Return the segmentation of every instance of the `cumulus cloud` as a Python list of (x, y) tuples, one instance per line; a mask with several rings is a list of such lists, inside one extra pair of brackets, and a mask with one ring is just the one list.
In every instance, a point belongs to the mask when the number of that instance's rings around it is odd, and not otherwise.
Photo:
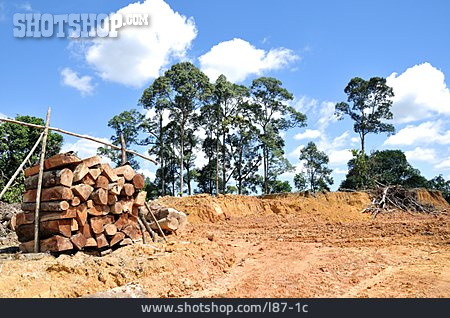
[(321, 136), (321, 131), (317, 130), (306, 129), (303, 133), (299, 133), (294, 136), (294, 139), (298, 140), (309, 139), (315, 139)]
[(428, 144), (441, 144), (443, 145), (450, 144), (450, 130), (446, 130), (444, 123), (441, 121), (431, 122), (433, 121), (428, 121), (416, 126), (414, 125), (409, 125), (402, 129), (397, 133), (389, 137), (384, 143), (384, 145), (405, 145)]
[(330, 123), (334, 123), (338, 121), (338, 117), (336, 116), (335, 115), (335, 107), (336, 103), (334, 102), (325, 101), (320, 104), (319, 115), (320, 117), (317, 123), (320, 130), (324, 130), (328, 127)]
[(181, 60), (185, 58), (187, 50), (197, 35), (197, 30), (193, 18), (188, 18), (176, 12), (166, 3), (162, 0), (145, 0), (147, 1), (133, 3), (117, 11), (116, 14), (149, 14), (149, 26), (128, 26), (118, 29), (118, 38), (95, 38), (85, 52), (85, 58), (89, 65), (94, 68), (102, 79), (138, 88), (143, 86), (149, 80), (159, 76), (162, 69), (174, 60)]
[(138, 169), (137, 172), (144, 175), (144, 177), (148, 178), (152, 181), (154, 180), (156, 176), (155, 172), (152, 171), (146, 168), (141, 168), (143, 169)]
[(445, 170), (450, 170), (450, 158), (449, 158), (447, 159), (446, 159), (442, 161), (433, 167), (436, 169)]
[(64, 85), (77, 89), (83, 96), (92, 94), (94, 89), (94, 85), (92, 83), (92, 77), (85, 75), (87, 76), (80, 76), (70, 68), (64, 68), (61, 72), (62, 80)]
[(405, 155), (408, 161), (416, 161), (431, 162), (435, 161), (437, 156), (436, 151), (435, 149), (427, 148), (416, 147), (415, 149), (411, 150), (405, 152)]
[(343, 149), (345, 150), (332, 150), (328, 152), (329, 160), (329, 164), (338, 166), (339, 165), (343, 165), (347, 164), (349, 160), (353, 158), (351, 150), (347, 149)]
[[(63, 152), (73, 151), (77, 153), (79, 157), (84, 158), (95, 156), (97, 153), (97, 148), (104, 145), (89, 140), (83, 139), (78, 139), (78, 140), (72, 143), (64, 143), (61, 150)], [(103, 162), (108, 163), (112, 162), (111, 161), (110, 159), (106, 157), (102, 157)], [(109, 140), (105, 138), (96, 138), (105, 142), (109, 142)]]
[(392, 73), (387, 79), (387, 84), (393, 88), (394, 92), (393, 105), (392, 109), (394, 116), (394, 121), (398, 123), (406, 123), (421, 120), (436, 115), (441, 115), (450, 116), (450, 92), (445, 80), (445, 76), (443, 72), (434, 67), (429, 63), (424, 63), (408, 68), (403, 74)]
[(241, 82), (251, 75), (260, 75), (267, 71), (282, 69), (300, 58), (292, 50), (285, 48), (277, 48), (267, 51), (257, 48), (250, 43), (242, 39), (235, 38), (231, 40), (222, 42), (212, 47), (210, 51), (199, 57), (200, 67), (205, 74), (209, 77), (211, 81), (215, 81), (223, 73), (231, 82)]

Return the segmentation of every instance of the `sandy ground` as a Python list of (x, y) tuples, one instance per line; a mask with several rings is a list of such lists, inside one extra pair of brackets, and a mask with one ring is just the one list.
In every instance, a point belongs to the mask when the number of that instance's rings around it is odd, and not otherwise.
[[(338, 209), (335, 201), (327, 208), (296, 209), (294, 204), (288, 209), (272, 209), (279, 212), (243, 213), (227, 213), (223, 206), (219, 207), (225, 215), (217, 218), (215, 223), (201, 221), (202, 217), (191, 215), (192, 222), (184, 233), (170, 238), (170, 244), (137, 244), (119, 249), (102, 258), (81, 254), (59, 256), (5, 253), (7, 249), (0, 249), (0, 297), (450, 297), (450, 215), (446, 212), (436, 215), (397, 213), (390, 215), (380, 215), (375, 219), (358, 212), (367, 199), (344, 198), (349, 204), (345, 210)], [(286, 206), (286, 202), (277, 203)]]

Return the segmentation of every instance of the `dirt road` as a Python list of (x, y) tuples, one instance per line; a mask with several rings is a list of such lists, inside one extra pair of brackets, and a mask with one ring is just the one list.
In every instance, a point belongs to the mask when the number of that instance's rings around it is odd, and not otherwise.
[(352, 213), (336, 210), (338, 217), (320, 211), (267, 213), (238, 215), (229, 215), (216, 223), (196, 222), (190, 225), (184, 235), (172, 236), (170, 244), (135, 245), (122, 248), (103, 258), (98, 258), (81, 253), (56, 257), (45, 255), (29, 260), (27, 256), (4, 253), (0, 254), (0, 297), (218, 297), (450, 297), (450, 216), (446, 213), (434, 215), (399, 213), (391, 215), (379, 215), (374, 221), (368, 215), (361, 215), (356, 207)]

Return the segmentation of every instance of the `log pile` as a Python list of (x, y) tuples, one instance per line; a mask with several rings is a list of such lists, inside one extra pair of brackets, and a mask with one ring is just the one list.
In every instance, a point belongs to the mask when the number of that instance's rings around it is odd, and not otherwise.
[[(107, 164), (102, 164), (100, 156), (95, 156), (83, 160), (70, 153), (57, 155), (45, 160), (42, 187), (40, 213), (40, 252), (63, 252), (83, 250), (92, 250), (104, 253), (114, 248), (130, 244), (141, 239), (142, 235), (138, 219), (138, 209), (145, 204), (146, 192), (140, 190), (144, 187), (144, 177), (136, 172), (128, 164), (113, 169)], [(23, 211), (16, 216), (16, 232), (20, 243), (20, 249), (24, 252), (33, 252), (34, 240), (34, 223), (39, 166), (33, 166), (25, 170), (25, 190), (21, 207)]]
[(416, 189), (409, 189), (399, 186), (383, 186), (369, 191), (372, 198), (372, 201), (370, 205), (361, 212), (366, 213), (370, 213), (374, 219), (378, 213), (387, 212), (391, 212), (396, 210), (405, 211), (427, 213), (434, 213), (439, 212), (433, 204), (424, 204), (419, 201), (417, 197), (417, 193)]
[[(160, 228), (167, 233), (175, 232), (175, 234), (183, 231), (187, 223), (187, 215), (173, 208), (169, 208), (161, 205), (156, 202), (152, 202), (149, 207), (156, 219), (159, 224)], [(158, 230), (158, 225), (153, 218), (150, 213), (145, 213), (146, 209), (142, 209), (146, 215), (146, 219), (153, 230), (157, 232)]]

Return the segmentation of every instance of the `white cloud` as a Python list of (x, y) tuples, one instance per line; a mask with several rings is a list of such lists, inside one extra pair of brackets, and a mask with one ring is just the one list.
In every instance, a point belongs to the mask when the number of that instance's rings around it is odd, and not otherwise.
[(348, 169), (343, 169), (337, 168), (332, 171), (337, 174), (342, 174), (344, 175), (348, 173)]
[(444, 160), (438, 164), (434, 166), (435, 169), (448, 170), (450, 170), (450, 158), (448, 158)]
[(295, 98), (292, 102), (292, 107), (293, 107), (297, 110), (302, 112), (306, 114), (311, 111), (315, 109), (318, 104), (318, 103), (317, 99), (306, 97), (308, 96), (303, 96), (299, 99)]
[(75, 72), (72, 69), (68, 68), (64, 68), (61, 72), (62, 80), (64, 85), (77, 89), (83, 96), (92, 94), (94, 89), (94, 85), (92, 83), (92, 77), (86, 75), (81, 77)]
[[(72, 143), (64, 143), (62, 147), (61, 152), (65, 152), (72, 151), (77, 152), (78, 156), (81, 158), (86, 158), (97, 155), (97, 148), (102, 146), (104, 145), (89, 140), (83, 139), (78, 139), (76, 142)], [(110, 159), (106, 157), (102, 157), (103, 161), (106, 163), (110, 163), (111, 161)], [(96, 138), (105, 142), (109, 142), (109, 140), (105, 138)]]
[(299, 158), (301, 150), (306, 146), (303, 145), (301, 145), (297, 147), (287, 155), (290, 157), (292, 157)]
[(436, 160), (437, 155), (435, 149), (417, 147), (415, 149), (411, 150), (405, 152), (405, 155), (408, 161), (417, 161), (432, 162)]
[(320, 104), (319, 117), (320, 115), (320, 117), (317, 124), (318, 124), (320, 130), (324, 130), (328, 127), (330, 123), (334, 123), (338, 121), (337, 115), (336, 117), (335, 114), (335, 107), (336, 103), (334, 102), (325, 101)]
[(332, 165), (343, 165), (347, 164), (349, 160), (353, 158), (351, 150), (347, 149), (343, 149), (345, 150), (332, 150), (328, 152), (329, 160), (329, 164)]
[(92, 66), (104, 80), (110, 81), (138, 88), (143, 86), (148, 81), (159, 76), (162, 69), (174, 60), (184, 59), (187, 50), (198, 33), (193, 19), (184, 16), (172, 10), (170, 6), (162, 0), (145, 0), (147, 1), (133, 3), (117, 11), (116, 14), (133, 14), (142, 13), (149, 14), (149, 26), (129, 26), (118, 29), (118, 38), (96, 38), (92, 41), (92, 45), (86, 50), (85, 57), (88, 64)]
[(394, 121), (400, 123), (406, 123), (415, 121), (430, 117), (437, 114), (450, 116), (450, 92), (445, 82), (445, 76), (443, 72), (437, 69), (428, 63), (424, 63), (408, 68), (403, 74), (392, 73), (387, 79), (387, 84), (393, 88), (394, 92), (393, 105), (392, 110), (394, 114)]
[(298, 140), (309, 139), (315, 139), (321, 136), (321, 131), (317, 130), (306, 129), (303, 133), (299, 133), (294, 136), (294, 139)]
[(444, 145), (446, 144), (450, 144), (450, 130), (446, 130), (444, 123), (442, 121), (438, 121), (434, 122), (429, 121), (420, 124), (419, 126), (409, 125), (407, 126), (394, 135), (390, 136), (384, 143), (384, 145), (404, 145), (427, 144), (431, 144), (435, 143)]
[(0, 118), (8, 118), (8, 116), (4, 115), (6, 114), (0, 113)]
[(258, 49), (248, 42), (237, 37), (232, 40), (221, 42), (210, 49), (210, 51), (199, 57), (200, 67), (205, 74), (209, 77), (211, 81), (215, 81), (223, 73), (231, 82), (241, 82), (251, 75), (260, 75), (267, 71), (282, 69), (300, 58), (292, 50), (285, 48), (277, 48), (266, 51), (262, 49)]

